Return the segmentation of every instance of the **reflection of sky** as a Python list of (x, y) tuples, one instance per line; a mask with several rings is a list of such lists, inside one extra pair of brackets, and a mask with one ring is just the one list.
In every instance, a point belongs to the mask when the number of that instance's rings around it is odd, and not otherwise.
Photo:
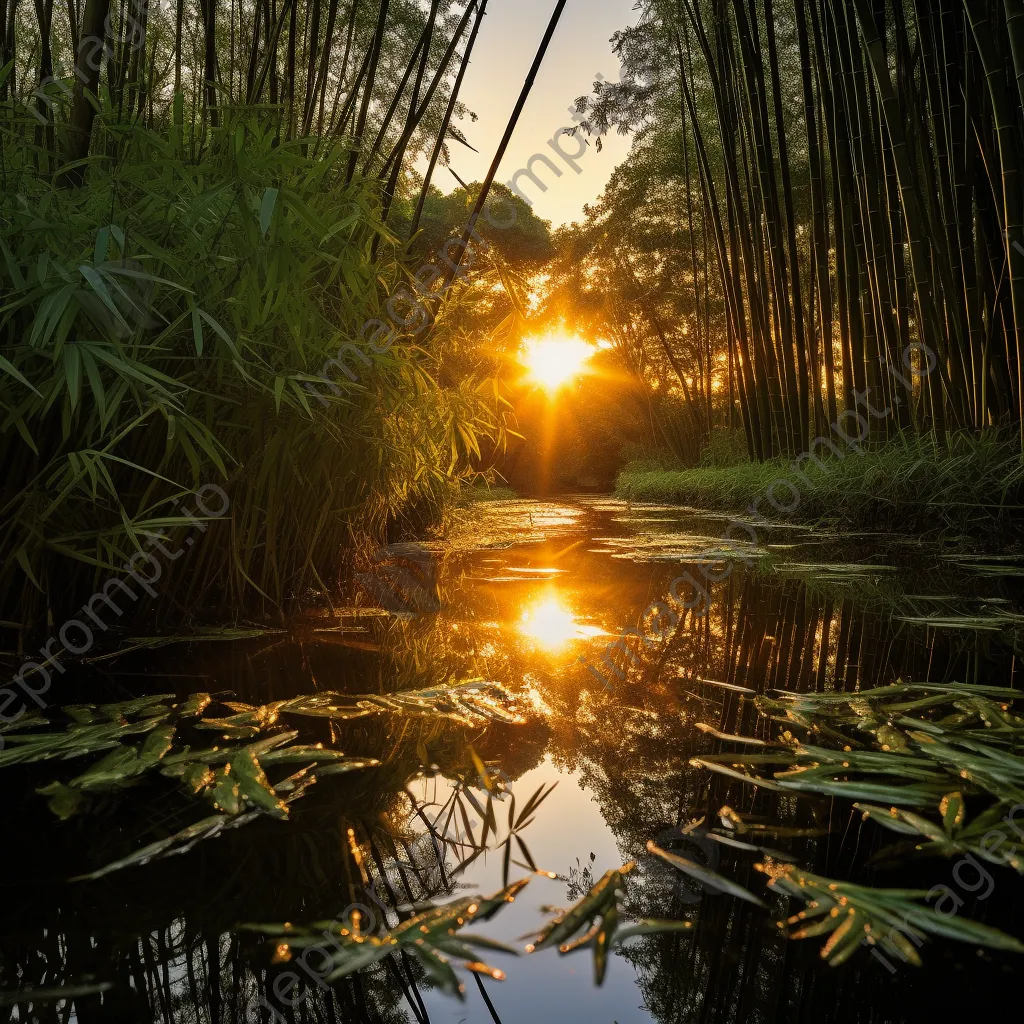
[[(665, 567), (642, 560), (623, 562), (594, 551), (587, 540), (599, 521), (603, 533), (610, 529), (606, 514), (592, 520), (588, 502), (567, 507), (542, 502), (501, 502), (474, 508), (475, 537), (516, 543), (469, 554), (462, 586), (449, 588), (442, 615), (453, 632), (482, 657), (481, 671), (510, 685), (525, 684), (527, 697), (545, 718), (549, 700), (560, 708), (548, 718), (552, 725), (564, 720), (580, 684), (599, 689), (599, 684), (576, 663), (580, 656), (596, 662), (607, 644), (653, 600), (662, 597), (672, 574)], [(634, 966), (620, 956), (613, 956), (603, 988), (594, 987), (592, 950), (587, 949), (564, 958), (551, 948), (530, 956), (483, 955), (485, 961), (507, 973), (505, 982), (483, 981), (503, 1024), (563, 1022), (639, 1023), (654, 1019), (645, 1009)], [(609, 869), (621, 867), (630, 854), (621, 850), (594, 794), (579, 772), (556, 766), (550, 754), (511, 784), (520, 808), (543, 783), (559, 782), (522, 835), (538, 868), (567, 876), (571, 869), (590, 865), (595, 882)], [(565, 882), (536, 877), (511, 907), (472, 929), (522, 949), (527, 938), (553, 915), (540, 912), (541, 905), (564, 907), (572, 902)], [(437, 993), (422, 993), (432, 1020), (446, 1024), (494, 1024), (472, 977), (460, 970), (468, 997), (463, 1005)], [(502, 887), (502, 849), (477, 860), (461, 878), (466, 893), (494, 893)], [(421, 782), (423, 796), (444, 803), (440, 780)], [(506, 835), (504, 806), (495, 810), (500, 829), (496, 847)], [(512, 864), (509, 879), (521, 878), (530, 871)]]
[[(517, 958), (500, 954), (484, 954), (483, 960), (507, 972), (506, 982), (483, 981), (503, 1024), (553, 1024), (557, 1022), (601, 1022), (605, 1024), (648, 1021), (653, 1018), (638, 1006), (642, 1001), (633, 966), (620, 956), (612, 956), (603, 988), (594, 987), (592, 952), (586, 950), (563, 957), (553, 949)], [(592, 869), (596, 880), (606, 871), (623, 865), (613, 834), (575, 773), (559, 771), (547, 756), (542, 763), (516, 780), (512, 787), (519, 800), (526, 800), (539, 787), (557, 781), (558, 785), (541, 806), (534, 822), (523, 834), (537, 867), (567, 876), (570, 868), (588, 865), (591, 852), (596, 854)], [(569, 906), (566, 882), (537, 878), (507, 907), (491, 920), (471, 929), (522, 949), (525, 934), (536, 930), (553, 915), (540, 912), (541, 905)], [(468, 1000), (463, 1005), (437, 992), (422, 992), (431, 1020), (443, 1024), (494, 1024), (473, 979), (461, 970)], [(468, 892), (494, 893), (502, 887), (502, 859), (500, 851), (474, 863), (462, 877)], [(510, 881), (530, 873), (512, 864)], [(501, 804), (496, 813), (499, 824), (503, 824)]]
[[(332, 688), (355, 695), (486, 676), (521, 694), (526, 725), (471, 729), (402, 716), (330, 723), (336, 746), (352, 754), (379, 757), (389, 765), (319, 786), (300, 805), (302, 835), (270, 823), (200, 847), (186, 857), (114, 877), (124, 899), (98, 903), (85, 915), (66, 886), (22, 886), (3, 950), (30, 949), (20, 932), (34, 919), (41, 951), (66, 926), (68, 949), (110, 949), (110, 970), (165, 913), (183, 914), (188, 937), (244, 919), (306, 921), (335, 916), (344, 902), (339, 825), (400, 813), (402, 783), (424, 763), (439, 762), (447, 772), (467, 771), (467, 741), (489, 763), (510, 773), (519, 811), (542, 783), (559, 782), (522, 835), (537, 866), (564, 875), (593, 858), (593, 879), (637, 855), (646, 874), (629, 888), (638, 914), (677, 918), (693, 909), (689, 901), (674, 901), (643, 852), (646, 841), (679, 822), (719, 810), (729, 794), (727, 781), (709, 781), (687, 762), (718, 741), (693, 728), (696, 720), (752, 735), (752, 706), (721, 683), (808, 690), (838, 683), (865, 688), (903, 679), (977, 679), (1008, 686), (1019, 671), (1014, 635), (960, 634), (902, 620), (937, 604), (946, 615), (991, 607), (1021, 610), (1016, 583), (955, 573), (937, 552), (929, 562), (916, 542), (905, 549), (869, 549), (858, 539), (799, 537), (791, 527), (758, 530), (764, 545), (780, 540), (776, 564), (813, 571), (813, 588), (797, 577), (738, 571), (715, 587), (710, 616), (687, 623), (666, 653), (657, 647), (608, 692), (576, 659), (598, 661), (612, 634), (638, 622), (650, 602), (665, 599), (671, 579), (706, 546), (719, 552), (728, 519), (595, 497), (555, 502), (511, 501), (476, 507), (441, 559), (443, 611), (397, 622), (365, 609), (330, 625), (244, 641), (172, 645), (160, 654), (161, 690), (234, 690), (243, 700), (259, 703)], [(786, 945), (766, 914), (722, 897), (700, 912), (695, 931), (660, 947), (651, 939), (637, 941), (646, 956), (642, 977), (623, 956), (612, 956), (604, 988), (593, 988), (591, 950), (563, 958), (553, 949), (531, 956), (483, 955), (509, 979), (483, 982), (504, 1024), (640, 1024), (653, 1018), (640, 1005), (646, 992), (664, 1021), (722, 1019), (742, 998), (741, 1020), (789, 1021), (802, 998), (801, 1019), (845, 1022), (947, 1020), (989, 1009), (1008, 994), (1014, 965), (1000, 955), (977, 957), (969, 944), (931, 942), (923, 968), (890, 975), (866, 956), (835, 971), (821, 966), (815, 942)], [(564, 881), (535, 878), (510, 907), (469, 930), (520, 947), (550, 916), (538, 908), (572, 902)], [(493, 1024), (473, 979), (462, 971), (467, 1003), (421, 989), (434, 1024)], [(798, 842), (793, 852), (823, 874), (836, 874), (871, 845), (844, 827), (815, 849)], [(454, 896), (500, 890), (503, 856), (493, 849), (464, 872)], [(193, 975), (172, 958), (166, 968), (186, 1014), (204, 1015)], [(126, 675), (154, 680), (152, 650), (121, 658), (110, 679), (110, 700)], [(1006, 914), (996, 925), (1010, 931), (1020, 892), (1008, 878), (985, 914)], [(868, 591), (864, 572), (853, 573), (854, 590), (835, 578), (884, 557), (900, 568)], [(243, 874), (227, 890), (188, 883), (217, 878), (225, 857)], [(446, 781), (437, 778), (412, 784), (422, 802), (444, 801)], [(187, 875), (174, 904), (150, 901), (155, 877), (174, 885)], [(794, 824), (791, 800), (758, 805)], [(723, 853), (723, 874), (733, 874), (753, 857)], [(407, 822), (419, 849), (431, 849), (416, 818)], [(59, 856), (75, 851), (45, 835), (46, 849)], [(498, 804), (499, 845), (506, 835), (507, 805)], [(320, 721), (295, 723), (319, 740)], [(43, 850), (44, 835), (30, 832), (30, 847)], [(83, 677), (90, 700), (97, 684), (93, 674)], [(832, 564), (808, 565), (810, 558), (835, 555)], [(160, 945), (161, 957), (179, 957), (177, 947)], [(259, 857), (233, 857), (248, 844)], [(225, 941), (220, 950), (233, 958), (238, 947)], [(529, 873), (513, 865), (512, 880)]]

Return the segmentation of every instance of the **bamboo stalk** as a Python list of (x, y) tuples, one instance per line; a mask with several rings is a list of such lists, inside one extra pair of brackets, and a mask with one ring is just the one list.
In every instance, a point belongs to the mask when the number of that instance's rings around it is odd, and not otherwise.
[(557, 0), (546, 30), (487, 173), (465, 229), (449, 267), (444, 276), (442, 291), (447, 289), (457, 274), (498, 170), (534, 83), (566, 4), (567, 0)]
[(412, 238), (418, 230), (426, 198), (440, 153), (443, 149), (451, 120), (458, 102), (463, 79), (468, 68), (475, 43), (486, 9), (488, 0), (480, 0), (479, 6), (454, 85), (453, 85), (446, 110), (442, 120), (423, 181), (410, 229), (409, 237)]

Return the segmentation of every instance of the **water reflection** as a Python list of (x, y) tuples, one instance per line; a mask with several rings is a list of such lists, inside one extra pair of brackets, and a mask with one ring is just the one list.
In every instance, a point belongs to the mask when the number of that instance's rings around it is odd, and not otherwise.
[(532, 599), (521, 615), (519, 630), (543, 649), (551, 653), (562, 651), (574, 640), (591, 638), (606, 635), (599, 627), (582, 624), (566, 604), (565, 599), (552, 587), (548, 587), (539, 595)]
[[(495, 1020), (473, 981), (464, 1006), (432, 993), (415, 961), (391, 957), (377, 969), (328, 987), (309, 983), (297, 1008), (281, 998), (288, 964), (272, 964), (266, 949), (244, 938), (234, 928), (241, 921), (328, 921), (353, 902), (362, 902), (393, 926), (422, 899), (495, 891), (505, 873), (512, 802), (481, 789), (480, 764), (511, 787), (519, 813), (538, 786), (559, 785), (508, 847), (508, 870), (514, 878), (529, 872), (527, 857), (557, 874), (519, 900), (506, 924), (497, 917), (487, 931), (510, 942), (537, 924), (542, 903), (565, 905), (577, 897), (580, 866), (593, 864), (593, 876), (642, 855), (647, 840), (704, 818), (707, 822), (727, 803), (746, 818), (826, 831), (823, 837), (776, 841), (823, 875), (861, 873), (878, 842), (846, 804), (780, 799), (691, 767), (690, 758), (718, 751), (719, 741), (694, 727), (698, 721), (751, 735), (759, 719), (743, 691), (853, 689), (905, 679), (1013, 684), (1019, 643), (1019, 581), (973, 575), (916, 554), (845, 547), (828, 552), (840, 571), (823, 571), (808, 560), (807, 546), (826, 559), (820, 538), (784, 534), (787, 546), (803, 545), (786, 572), (736, 570), (712, 588), (708, 615), (682, 614), (662, 642), (635, 634), (609, 653), (608, 644), (665, 595), (679, 563), (712, 546), (722, 524), (669, 510), (632, 512), (619, 502), (512, 508), (510, 526), (497, 506), (486, 510), (487, 538), (502, 545), (441, 554), (441, 612), (414, 618), (328, 619), (251, 643), (174, 647), (104, 663), (80, 678), (75, 700), (120, 699), (147, 690), (228, 690), (259, 704), (321, 689), (384, 693), (482, 675), (519, 689), (533, 714), (528, 725), (478, 729), (433, 719), (379, 718), (324, 725), (309, 741), (325, 740), (385, 763), (371, 774), (326, 780), (297, 806), (292, 822), (261, 822), (200, 845), (191, 853), (97, 883), (63, 881), (178, 827), (171, 790), (138, 787), (100, 819), (77, 819), (58, 826), (31, 790), (61, 769), (12, 778), (11, 834), (17, 836), (17, 883), (7, 889), (4, 924), (0, 935), (0, 987), (94, 983), (113, 987), (75, 1001), (74, 1020), (241, 1024), (249, 1021), (488, 1022)], [(630, 879), (626, 906), (632, 916), (693, 919), (688, 936), (646, 936), (615, 957), (604, 989), (593, 988), (585, 955), (501, 961), (510, 979), (486, 990), (502, 1021), (642, 1023), (817, 1021), (898, 1024), (997, 1008), (1013, 982), (1014, 963), (1006, 956), (932, 942), (924, 951), (925, 968), (892, 976), (868, 957), (829, 971), (818, 962), (816, 946), (785, 941), (771, 914), (697, 889), (645, 860)], [(998, 899), (964, 906), (961, 913), (1019, 934), (1021, 888), (1012, 874), (998, 876)], [(722, 848), (720, 871), (757, 891), (748, 856)], [(871, 885), (922, 885), (920, 874), (865, 874)], [(2, 1020), (64, 1020), (52, 1004)], [(929, 860), (925, 885), (949, 881), (950, 863)], [(607, 669), (605, 686), (576, 659), (581, 655)], [(885, 573), (854, 570), (872, 560), (893, 566)], [(957, 615), (986, 628), (950, 628)], [(347, 840), (350, 828), (358, 843), (358, 858)]]

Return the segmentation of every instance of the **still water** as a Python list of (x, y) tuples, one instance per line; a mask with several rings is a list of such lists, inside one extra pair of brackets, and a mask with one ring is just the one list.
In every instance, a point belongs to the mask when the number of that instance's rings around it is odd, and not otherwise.
[[(67, 703), (124, 701), (144, 693), (193, 694), (257, 706), (313, 693), (386, 694), (478, 679), (498, 681), (512, 693), (519, 723), (387, 711), (358, 717), (283, 720), (302, 737), (380, 764), (321, 780), (278, 821), (265, 817), (92, 881), (70, 881), (169, 836), (201, 817), (169, 779), (149, 779), (91, 796), (82, 812), (58, 822), (35, 789), (83, 770), (57, 761), (8, 768), (4, 913), (0, 936), (0, 1020), (222, 1022), (274, 1021), (471, 1022), (895, 1022), (953, 1018), (1019, 1003), (1020, 957), (939, 939), (922, 948), (924, 967), (884, 964), (862, 951), (834, 969), (819, 958), (820, 941), (789, 941), (775, 922), (793, 912), (782, 896), (767, 896), (767, 910), (701, 886), (645, 853), (649, 839), (698, 860), (759, 894), (765, 891), (752, 854), (700, 838), (726, 803), (749, 819), (780, 824), (772, 845), (819, 875), (926, 889), (950, 881), (951, 861), (935, 858), (885, 872), (865, 864), (882, 839), (846, 802), (784, 797), (767, 802), (754, 788), (691, 765), (690, 758), (721, 749), (720, 741), (695, 725), (753, 734), (758, 717), (748, 692), (850, 690), (905, 680), (1014, 686), (1021, 635), (1021, 562), (890, 538), (822, 534), (781, 524), (725, 534), (730, 519), (674, 508), (582, 497), (475, 504), (460, 514), (445, 541), (390, 549), (364, 575), (354, 603), (282, 629), (151, 646), (83, 666), (63, 679)], [(611, 955), (603, 986), (595, 987), (592, 953), (548, 949), (524, 957), (477, 950), (506, 980), (460, 971), (464, 1002), (436, 990), (416, 958), (403, 952), (328, 987), (295, 970), (294, 955), (241, 924), (332, 922), (357, 903), (364, 928), (393, 929), (420, 903), (495, 892), (520, 877), (533, 879), (500, 913), (471, 931), (521, 949), (555, 912), (579, 900), (605, 872), (635, 861), (620, 904), (624, 917), (690, 920), (691, 931), (635, 937)], [(968, 895), (960, 913), (1021, 935), (1021, 884), (1006, 868), (985, 900)], [(686, 571), (705, 591), (677, 582)], [(639, 632), (608, 649), (629, 628)]]

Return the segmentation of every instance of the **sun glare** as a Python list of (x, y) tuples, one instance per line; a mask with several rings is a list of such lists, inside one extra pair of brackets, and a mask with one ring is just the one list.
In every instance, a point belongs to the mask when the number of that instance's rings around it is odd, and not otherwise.
[(599, 628), (582, 625), (572, 611), (565, 606), (557, 593), (547, 590), (530, 604), (523, 613), (519, 625), (520, 631), (540, 647), (552, 653), (560, 651), (572, 641), (604, 635)]
[(541, 337), (528, 339), (524, 343), (520, 357), (531, 379), (552, 393), (583, 373), (586, 363), (595, 353), (596, 349), (583, 339), (560, 333), (552, 333)]

